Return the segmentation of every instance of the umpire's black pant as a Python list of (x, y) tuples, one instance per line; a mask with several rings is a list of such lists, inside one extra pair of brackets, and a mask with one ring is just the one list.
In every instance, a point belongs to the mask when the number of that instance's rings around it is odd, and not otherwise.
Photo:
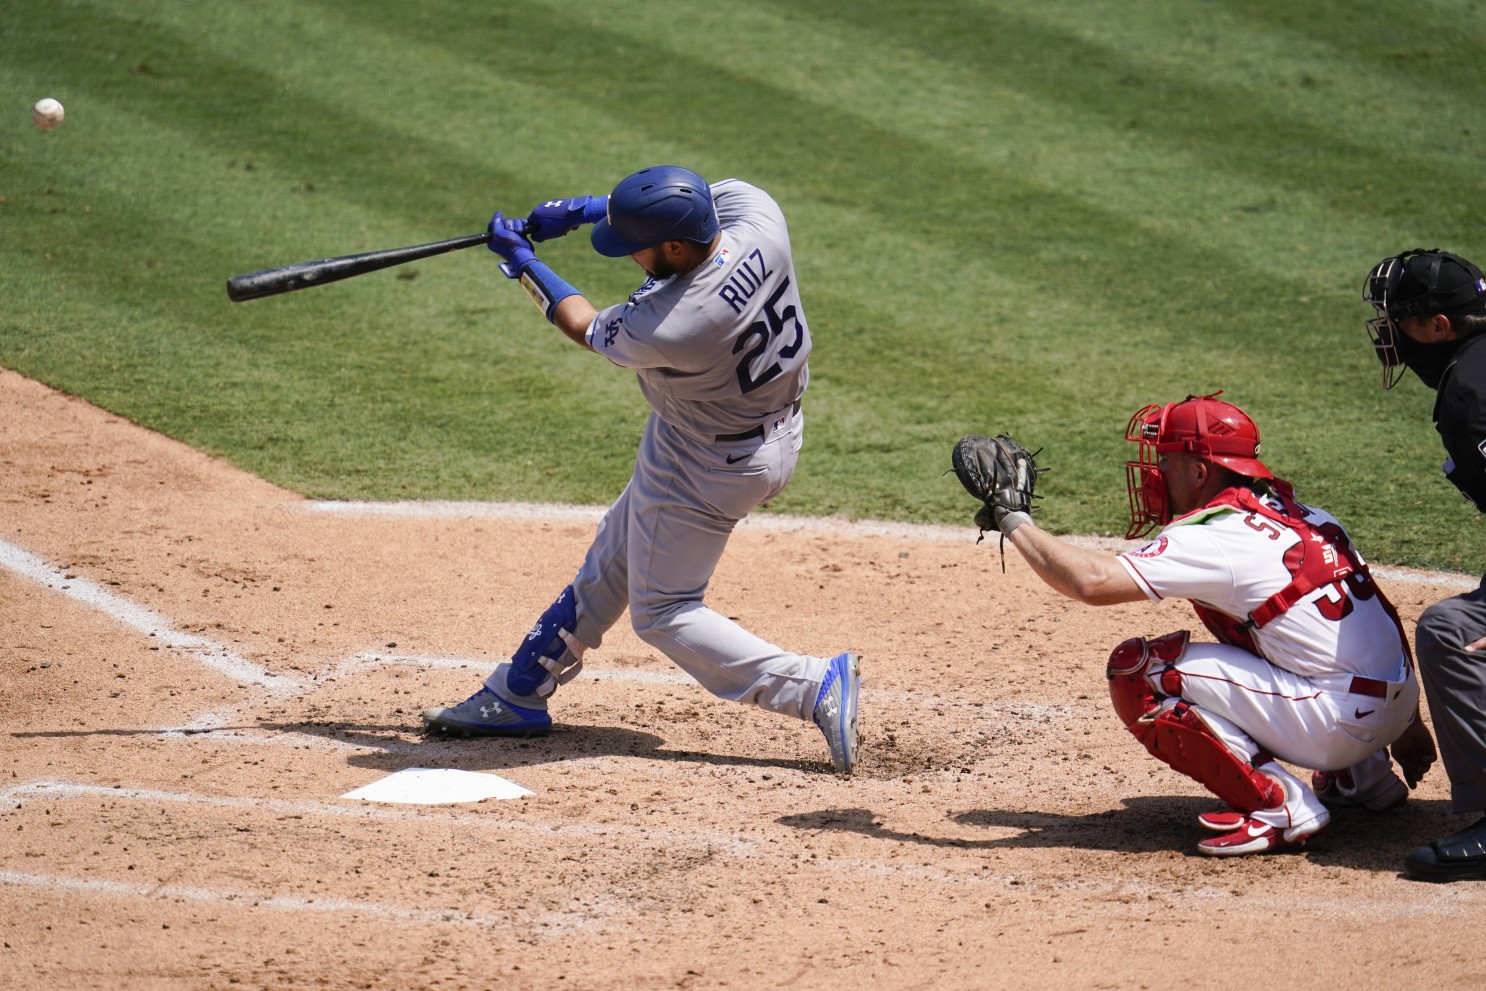
[(1418, 666), (1441, 758), (1451, 784), (1451, 809), (1455, 812), (1486, 812), (1486, 646), (1468, 654), (1463, 646), (1486, 637), (1486, 575), (1480, 588), (1432, 605), (1422, 613), (1416, 628), (1416, 649)]

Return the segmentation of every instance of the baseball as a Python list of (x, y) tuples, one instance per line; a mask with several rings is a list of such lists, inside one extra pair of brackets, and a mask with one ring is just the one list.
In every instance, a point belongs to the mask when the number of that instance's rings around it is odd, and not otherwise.
[(65, 113), (63, 105), (56, 99), (48, 97), (37, 101), (32, 108), (32, 118), (37, 127), (43, 129), (51, 129), (61, 124)]

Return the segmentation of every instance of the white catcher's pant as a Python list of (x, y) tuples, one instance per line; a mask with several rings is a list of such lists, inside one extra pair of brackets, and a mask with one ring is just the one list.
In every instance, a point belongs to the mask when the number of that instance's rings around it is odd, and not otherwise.
[(635, 632), (716, 696), (807, 720), (829, 665), (828, 659), (791, 653), (758, 637), (703, 604), (704, 594), (735, 525), (757, 506), (781, 494), (792, 475), (803, 440), (803, 413), (796, 412), (763, 439), (707, 444), (676, 429), (652, 412), (647, 420), (631, 480), (603, 518), (574, 583), (578, 619), (576, 637), (595, 648), (628, 607)]
[[(1403, 682), (1388, 684), (1384, 698), (1351, 692), (1352, 676), (1346, 673), (1306, 679), (1239, 648), (1217, 643), (1193, 642), (1176, 666), (1181, 675), (1181, 697), (1198, 708), (1210, 726), (1231, 750), (1250, 761), (1260, 749), (1283, 761), (1312, 770), (1353, 769), (1359, 786), (1365, 787), (1390, 769), (1384, 748), (1405, 730), (1419, 700), (1419, 683), (1411, 670)], [(1160, 693), (1159, 672), (1149, 673), (1153, 687)]]

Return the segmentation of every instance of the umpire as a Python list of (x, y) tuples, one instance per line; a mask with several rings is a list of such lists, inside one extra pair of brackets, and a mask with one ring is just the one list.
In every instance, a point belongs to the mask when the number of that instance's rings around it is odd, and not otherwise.
[[(1476, 265), (1457, 255), (1435, 249), (1416, 249), (1383, 260), (1369, 273), (1362, 296), (1378, 313), (1366, 326), (1383, 368), (1383, 387), (1392, 389), (1407, 367), (1438, 394), (1432, 415), (1447, 454), (1443, 472), (1478, 510), (1486, 513), (1486, 277)], [(1483, 575), (1481, 588), (1434, 604), (1422, 613), (1415, 632), (1418, 663), (1443, 763), (1451, 783), (1451, 810), (1459, 813), (1486, 812), (1486, 624), (1486, 579)], [(1486, 819), (1485, 815), (1473, 825), (1409, 852), (1404, 871), (1414, 878), (1431, 881), (1486, 879)]]

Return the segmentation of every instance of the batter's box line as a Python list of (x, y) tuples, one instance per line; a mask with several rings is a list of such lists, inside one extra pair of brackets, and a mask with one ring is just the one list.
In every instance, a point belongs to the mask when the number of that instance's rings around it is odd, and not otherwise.
[(200, 793), (96, 785), (59, 779), (33, 779), (0, 790), (0, 803), (33, 800), (63, 801), (68, 800), (103, 799), (158, 805), (204, 806), (235, 811), (254, 811), (277, 816), (318, 816), (416, 824), (434, 821), (476, 831), (512, 832), (584, 839), (619, 836), (660, 847), (687, 846), (744, 856), (752, 855), (763, 843), (723, 833), (655, 827), (636, 827), (610, 823), (547, 823), (479, 816), (433, 808), (406, 809), (385, 807), (348, 799), (346, 805), (312, 799), (296, 800), (246, 796), (217, 796)]
[(459, 922), (482, 926), (505, 924), (508, 920), (472, 915), (462, 912), (419, 909), (340, 899), (291, 897), (230, 890), (184, 886), (131, 884), (106, 880), (0, 871), (0, 883), (11, 885), (150, 898), (304, 911), (337, 912), (349, 911), (409, 921), (442, 923)]
[[(878, 690), (862, 687), (859, 701), (869, 704), (900, 705), (936, 709), (944, 708), (969, 709), (982, 712), (989, 717), (1004, 717), (1039, 721), (1071, 718), (1079, 712), (1077, 706), (1033, 703), (1009, 705), (1000, 705), (961, 698), (949, 698), (924, 693)], [(324, 680), (336, 679), (354, 674), (359, 671), (381, 666), (405, 666), (445, 669), (471, 669), (477, 671), (488, 671), (494, 667), (492, 661), (424, 655), (398, 655), (367, 651), (341, 662), (326, 675)], [(574, 686), (584, 681), (694, 686), (701, 690), (695, 681), (685, 674), (670, 672), (654, 672), (629, 669), (606, 669), (589, 664), (584, 667), (584, 672)], [(864, 686), (869, 679), (863, 677)]]
[[(682, 846), (730, 855), (750, 862), (773, 855), (805, 869), (828, 870), (850, 876), (909, 877), (942, 885), (1000, 888), (1024, 875), (986, 872), (960, 873), (937, 867), (867, 858), (836, 858), (800, 865), (796, 854), (771, 852), (771, 842), (710, 831), (579, 823), (548, 824), (464, 815), (440, 810), (419, 811), (338, 805), (319, 801), (209, 795), (138, 788), (116, 788), (52, 779), (36, 779), (0, 790), (0, 801), (105, 799), (155, 805), (168, 804), (198, 805), (283, 816), (334, 816), (379, 821), (423, 823), (433, 820), (478, 831), (522, 832), (542, 836), (594, 838), (625, 837), (670, 850)], [(216, 894), (229, 901), (272, 899), (281, 903), (274, 907), (310, 909), (339, 904), (347, 908), (360, 904), (238, 893), (228, 897), (210, 889), (182, 889)], [(61, 878), (62, 885), (127, 894), (170, 895), (173, 889)], [(41, 876), (0, 872), (0, 883), (26, 884)], [(415, 921), (442, 921), (442, 912), (428, 909), (431, 914), (406, 916)], [(391, 913), (417, 912), (384, 905)], [(1048, 887), (1068, 887), (1054, 880)]]
[(299, 912), (346, 913), (419, 924), (463, 924), (487, 929), (501, 927), (524, 930), (533, 925), (545, 936), (555, 937), (597, 927), (603, 920), (578, 916), (574, 913), (546, 913), (528, 921), (525, 916), (499, 917), (474, 914), (464, 910), (424, 909), (336, 898), (288, 896), (240, 890), (204, 888), (191, 886), (134, 884), (108, 880), (0, 871), (0, 884), (165, 901), (176, 901)]
[(152, 610), (128, 600), (91, 581), (74, 575), (11, 543), (0, 541), (0, 566), (88, 607), (97, 610), (165, 647), (185, 655), (206, 667), (237, 682), (262, 688), (274, 696), (294, 695), (304, 690), (304, 678), (272, 674), (264, 667), (239, 656), (229, 648), (205, 638), (173, 629), (169, 621)]
[[(320, 801), (224, 796), (83, 784), (59, 779), (37, 779), (0, 789), (0, 801), (106, 799), (155, 804), (187, 804), (297, 816), (338, 816), (377, 821), (416, 822), (441, 821), (460, 828), (589, 838), (623, 836), (670, 847), (680, 844), (738, 856), (748, 861), (769, 853), (769, 842), (704, 831), (629, 827), (617, 824), (547, 824), (469, 816), (438, 810), (407, 810), (337, 805)], [(1048, 875), (1033, 868), (1023, 871), (954, 871), (940, 866), (858, 857), (833, 857), (801, 864), (789, 857), (791, 867), (835, 873), (860, 882), (866, 877), (913, 878), (943, 886), (1004, 889), (1012, 885), (1021, 891), (1077, 891), (1108, 895), (1153, 894), (1204, 907), (1231, 895), (1225, 888), (1209, 886), (1176, 888), (1130, 879), (1107, 881), (1096, 877)], [(488, 926), (510, 924), (513, 920), (434, 909), (418, 909), (321, 897), (312, 898), (194, 887), (138, 885), (71, 877), (0, 871), (0, 884), (85, 891), (141, 897), (216, 902), (304, 911), (365, 912), (409, 922), (471, 922)], [(1433, 888), (1428, 899), (1375, 902), (1363, 892), (1361, 902), (1339, 898), (1311, 907), (1339, 917), (1414, 918), (1421, 912), (1453, 917), (1463, 908), (1480, 903), (1479, 894), (1462, 886), (1441, 899)], [(549, 920), (536, 922), (550, 935), (600, 924), (599, 918), (551, 912)], [(1246, 895), (1256, 908), (1279, 911), (1295, 908), (1290, 894)]]

